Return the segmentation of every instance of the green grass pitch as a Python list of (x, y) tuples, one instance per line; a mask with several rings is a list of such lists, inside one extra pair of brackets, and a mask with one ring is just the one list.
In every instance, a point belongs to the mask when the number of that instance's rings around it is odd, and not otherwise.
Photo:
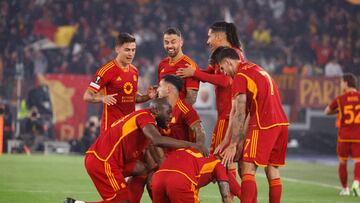
[[(99, 196), (84, 168), (83, 161), (83, 157), (79, 156), (41, 155), (2, 155), (0, 158), (0, 203), (61, 203), (64, 198), (68, 196), (78, 199), (91, 201), (100, 200)], [(288, 161), (287, 165), (281, 169), (283, 188), (283, 193), (282, 202), (289, 203), (341, 203), (345, 202), (350, 203), (360, 202), (360, 197), (341, 197), (338, 195), (339, 191), (339, 185), (337, 173), (337, 166), (333, 166), (295, 161)], [(221, 202), (220, 196), (216, 184), (211, 184), (206, 187), (202, 188), (200, 192), (200, 201), (206, 203)], [(267, 193), (268, 195), (267, 183), (263, 173), (263, 169), (259, 168), (259, 173), (256, 178), (258, 185), (258, 202), (263, 203), (268, 202)], [(142, 202), (147, 203), (151, 201), (146, 193), (143, 197)], [(351, 177), (353, 167), (349, 167), (349, 173)]]

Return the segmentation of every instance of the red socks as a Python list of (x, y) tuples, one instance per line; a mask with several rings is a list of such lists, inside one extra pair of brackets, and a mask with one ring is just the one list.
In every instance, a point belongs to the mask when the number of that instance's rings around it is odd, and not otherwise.
[[(349, 187), (348, 186), (348, 182), (347, 182), (348, 180), (347, 165), (346, 163), (342, 164), (343, 163), (339, 163), (339, 165), (338, 172), (341, 184), (343, 188)], [(355, 166), (355, 171), (356, 169), (356, 164)]]
[(360, 181), (360, 161), (359, 163), (355, 163), (354, 170), (354, 180), (359, 181)]
[[(236, 178), (236, 173), (236, 169), (232, 170), (229, 170), (228, 173), (229, 182), (230, 192), (232, 196), (237, 196), (240, 200), (241, 192), (241, 187)], [(233, 173), (234, 171), (235, 173)]]
[(256, 194), (257, 188), (254, 175), (250, 174), (245, 174), (242, 176), (241, 191), (241, 203), (253, 203), (255, 198), (255, 202), (256, 200)]
[(281, 196), (282, 192), (282, 184), (280, 178), (275, 178), (277, 179), (272, 179), (269, 184), (269, 202), (272, 203), (280, 203)]

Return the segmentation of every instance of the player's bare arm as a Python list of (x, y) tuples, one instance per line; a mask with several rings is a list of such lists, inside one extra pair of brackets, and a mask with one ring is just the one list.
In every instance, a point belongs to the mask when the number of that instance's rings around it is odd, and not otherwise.
[(338, 112), (338, 110), (337, 109), (333, 110), (331, 110), (329, 105), (325, 108), (324, 113), (327, 115), (331, 115), (339, 113)]
[[(214, 154), (218, 154), (223, 151), (224, 147), (229, 143), (231, 137), (232, 125), (232, 120), (234, 116), (235, 109), (231, 107), (231, 110), (229, 116), (229, 122), (228, 127), (226, 131), (225, 136), (223, 140), (214, 151)], [(232, 107), (233, 107), (234, 107), (235, 100), (233, 98), (232, 103)]]
[(185, 148), (189, 147), (194, 148), (200, 151), (204, 156), (208, 156), (209, 154), (209, 150), (203, 145), (186, 141), (180, 140), (175, 139), (170, 137), (162, 136), (161, 135), (154, 125), (150, 124), (149, 124), (142, 128), (143, 132), (148, 139), (150, 139), (155, 146), (163, 147), (178, 148)]
[(147, 94), (145, 95), (143, 95), (139, 93), (136, 94), (135, 99), (136, 103), (141, 103), (151, 100), (149, 99), (153, 99), (157, 97), (157, 89), (156, 91), (157, 87), (155, 86), (150, 86), (147, 91)]
[(218, 181), (218, 185), (220, 193), (222, 198), (222, 202), (225, 203), (231, 203), (233, 202), (231, 198), (230, 193), (229, 183), (225, 181)]
[(191, 128), (196, 135), (196, 143), (200, 144), (201, 145), (205, 145), (206, 135), (204, 128), (202, 125), (201, 121), (198, 121), (194, 123), (191, 127)]
[(230, 122), (232, 127), (231, 130), (231, 140), (229, 145), (224, 151), (222, 154), (223, 158), (222, 162), (225, 166), (233, 162), (234, 157), (236, 153), (236, 149), (239, 142), (243, 140), (244, 136), (245, 125), (246, 117), (246, 94), (238, 94), (234, 99), (234, 106), (231, 108), (234, 108), (234, 112), (233, 117)]
[(184, 78), (189, 77), (193, 77), (195, 73), (195, 69), (189, 64), (184, 65), (187, 67), (183, 68), (179, 68), (176, 72), (176, 75), (181, 77)]
[(101, 95), (100, 91), (99, 93), (92, 92), (91, 90), (86, 90), (83, 96), (83, 100), (87, 102), (94, 103), (103, 103), (107, 105), (112, 105), (116, 104), (117, 100), (116, 101), (115, 96), (118, 94), (105, 95)]
[(198, 90), (191, 89), (187, 89), (186, 97), (185, 99), (188, 103), (192, 105), (196, 102)]

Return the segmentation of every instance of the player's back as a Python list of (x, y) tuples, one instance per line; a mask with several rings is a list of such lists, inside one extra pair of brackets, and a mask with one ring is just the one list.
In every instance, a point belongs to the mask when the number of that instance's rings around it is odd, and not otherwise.
[[(356, 91), (350, 91), (340, 96), (336, 99), (338, 104), (339, 117), (340, 125), (340, 131), (344, 137), (342, 138), (355, 138), (359, 139), (360, 137), (360, 92)], [(358, 136), (354, 137), (355, 134), (359, 134)]]
[(209, 157), (205, 157), (198, 151), (194, 149), (190, 148), (183, 148), (172, 151), (167, 154), (167, 158), (165, 160), (161, 165), (159, 169), (161, 171), (170, 171), (179, 173), (184, 175), (193, 182), (197, 184), (201, 184), (203, 186), (209, 183), (212, 179), (212, 174), (217, 164), (221, 162), (212, 155)]
[(249, 125), (257, 125), (261, 129), (265, 129), (270, 128), (274, 126), (281, 125), (289, 125), (285, 114), (283, 110), (279, 92), (277, 86), (274, 81), (271, 77), (267, 72), (257, 65), (249, 62), (245, 62), (240, 64), (240, 69), (236, 74), (246, 79), (248, 94), (247, 106), (251, 116)]
[(149, 123), (155, 124), (155, 121), (149, 110), (144, 110), (136, 111), (114, 122), (108, 130), (101, 134), (89, 149), (86, 153), (90, 154), (94, 154), (98, 159), (103, 161), (107, 161), (111, 159), (116, 160), (120, 164), (138, 158), (141, 154), (143, 150), (147, 145), (149, 141), (145, 137), (142, 132), (142, 127)]

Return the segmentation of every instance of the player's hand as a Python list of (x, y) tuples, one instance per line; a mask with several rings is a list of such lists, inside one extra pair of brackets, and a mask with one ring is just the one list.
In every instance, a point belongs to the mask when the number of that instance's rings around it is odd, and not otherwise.
[(224, 141), (224, 140), (215, 148), (214, 153), (215, 154), (220, 154), (223, 150), (226, 144)]
[(184, 65), (187, 67), (185, 68), (180, 68), (176, 71), (176, 75), (182, 77), (182, 78), (191, 77), (194, 75), (195, 71), (195, 69), (189, 64)]
[(204, 157), (208, 157), (210, 153), (208, 149), (203, 145), (198, 144), (194, 143), (193, 149), (194, 148), (201, 152), (204, 156)]
[(157, 94), (158, 94), (157, 90), (158, 86), (150, 86), (147, 91), (147, 93), (150, 98), (150, 99), (154, 99), (157, 98)]
[(236, 144), (230, 144), (221, 154), (222, 158), (223, 156), (222, 163), (224, 166), (228, 166), (229, 164), (233, 163), (234, 157), (236, 153)]
[(102, 102), (107, 105), (113, 105), (117, 103), (117, 99), (116, 101), (115, 97), (117, 94), (118, 93), (114, 93), (116, 94), (106, 95), (102, 97)]

